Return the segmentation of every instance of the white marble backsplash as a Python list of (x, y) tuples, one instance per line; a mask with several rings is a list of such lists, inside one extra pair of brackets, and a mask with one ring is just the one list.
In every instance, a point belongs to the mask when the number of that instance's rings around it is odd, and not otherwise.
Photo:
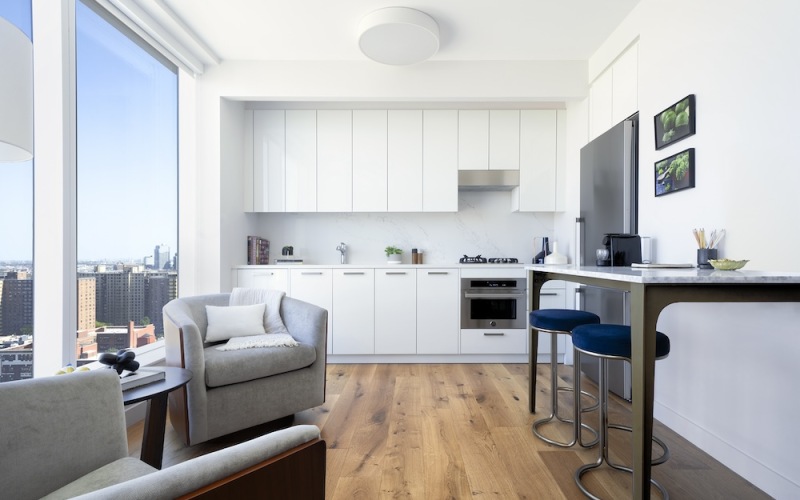
[(281, 255), (281, 248), (290, 245), (294, 247), (294, 256), (303, 258), (307, 264), (339, 264), (339, 252), (335, 251), (340, 242), (347, 243), (347, 263), (357, 265), (385, 264), (384, 247), (391, 245), (403, 249), (403, 263), (411, 264), (411, 248), (417, 248), (423, 252), (425, 264), (455, 264), (463, 254), (473, 256), (479, 253), (485, 257), (516, 257), (523, 263), (530, 263), (534, 254), (534, 237), (549, 236), (552, 242), (554, 224), (553, 213), (511, 213), (511, 193), (507, 191), (459, 192), (459, 211), (455, 213), (363, 213), (257, 214), (260, 236), (270, 240), (270, 262)]

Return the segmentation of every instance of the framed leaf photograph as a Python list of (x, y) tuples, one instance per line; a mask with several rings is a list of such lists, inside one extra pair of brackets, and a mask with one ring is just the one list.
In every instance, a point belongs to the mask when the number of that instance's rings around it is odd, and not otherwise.
[(675, 192), (681, 190), (695, 187), (695, 151), (693, 147), (683, 151), (655, 163), (655, 195), (658, 196)]
[(696, 121), (695, 95), (692, 93), (654, 116), (655, 145), (657, 150), (695, 134)]

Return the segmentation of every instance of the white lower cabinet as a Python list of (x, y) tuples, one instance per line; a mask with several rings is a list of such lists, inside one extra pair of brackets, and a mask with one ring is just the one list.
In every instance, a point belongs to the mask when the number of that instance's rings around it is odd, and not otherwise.
[(289, 273), (287, 269), (267, 269), (239, 269), (236, 271), (237, 277), (237, 286), (245, 288), (260, 288), (280, 290), (286, 293), (289, 291)]
[[(564, 309), (566, 306), (565, 286), (563, 281), (548, 282), (541, 290), (540, 295), (540, 309)], [(538, 355), (549, 355), (551, 352), (551, 334), (540, 333), (538, 337)], [(557, 354), (564, 354), (566, 350), (566, 335), (556, 335)]]
[(460, 291), (459, 274), (457, 269), (417, 269), (417, 320), (416, 329), (418, 354), (458, 354), (459, 350), (458, 343), (459, 329), (459, 307)]
[(461, 345), (460, 352), (463, 354), (524, 354), (527, 350), (527, 329), (490, 330), (470, 329), (461, 330)]
[(335, 312), (333, 320), (333, 344), (332, 354), (374, 354), (375, 306), (374, 269), (333, 269), (333, 303), (332, 307)]
[(375, 273), (375, 354), (415, 354), (417, 346), (416, 325), (417, 321), (416, 280), (416, 269), (395, 270), (377, 269)]
[(332, 299), (332, 269), (291, 269), (290, 273), (291, 285), (288, 295), (294, 298), (322, 307), (328, 311), (328, 319), (327, 354), (332, 354), (333, 339), (332, 318), (333, 320)]

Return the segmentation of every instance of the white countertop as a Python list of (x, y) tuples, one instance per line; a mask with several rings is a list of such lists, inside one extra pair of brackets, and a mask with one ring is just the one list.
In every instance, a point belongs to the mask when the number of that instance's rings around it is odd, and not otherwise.
[(374, 263), (365, 263), (363, 264), (285, 264), (261, 265), (245, 265), (235, 266), (234, 269), (246, 269), (293, 268), (316, 269), (415, 269), (420, 268), (425, 269), (444, 268), (463, 269), (461, 268), (482, 269), (521, 269), (525, 267), (525, 263), (509, 264), (462, 264), (458, 263), (452, 264), (396, 264)]
[(645, 269), (626, 267), (607, 267), (564, 265), (525, 265), (526, 270), (559, 272), (568, 275), (580, 277), (587, 277), (637, 283), (710, 283), (800, 283), (800, 272), (773, 272), (740, 270), (734, 271), (708, 270), (695, 268)]

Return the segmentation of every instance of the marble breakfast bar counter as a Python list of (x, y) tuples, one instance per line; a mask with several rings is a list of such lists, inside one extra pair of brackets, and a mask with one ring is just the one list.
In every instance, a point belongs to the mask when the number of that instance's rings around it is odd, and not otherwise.
[[(747, 271), (727, 271), (690, 269), (642, 269), (626, 267), (615, 267), (530, 265), (526, 267), (529, 295), (529, 310), (539, 309), (539, 292), (546, 281), (560, 280), (615, 289), (630, 292), (630, 305), (632, 364), (633, 445), (634, 449), (633, 498), (650, 498), (649, 482), (651, 477), (652, 421), (654, 395), (655, 341), (656, 324), (661, 311), (670, 304), (685, 302), (800, 302), (800, 273)], [(537, 341), (538, 333), (530, 328), (529, 371), (529, 410), (535, 413)]]

